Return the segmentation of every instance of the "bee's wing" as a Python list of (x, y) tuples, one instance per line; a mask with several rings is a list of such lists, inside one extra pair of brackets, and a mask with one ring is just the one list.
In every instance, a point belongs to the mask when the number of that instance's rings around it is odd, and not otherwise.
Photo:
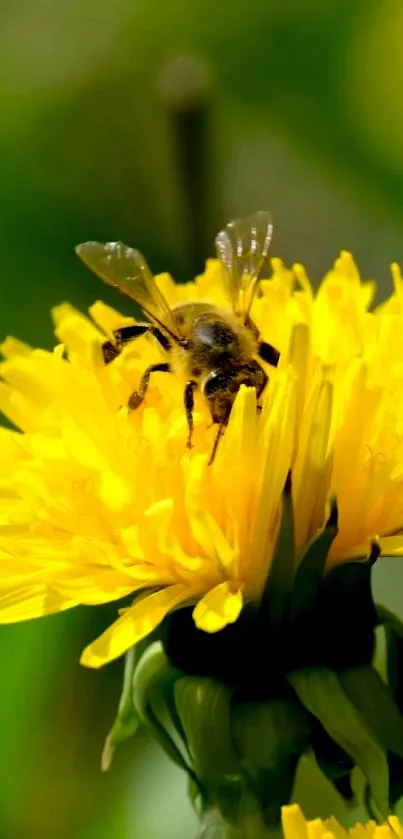
[[(253, 293), (265, 267), (273, 233), (272, 215), (268, 212), (262, 211), (254, 214), (247, 218), (231, 221), (216, 237), (217, 254), (223, 265), (226, 288), (234, 311), (238, 313), (241, 305), (241, 313), (245, 314), (249, 311)], [(241, 290), (243, 294), (239, 300)]]
[(140, 252), (120, 242), (99, 243), (95, 242), (87, 242), (76, 247), (77, 254), (89, 268), (108, 284), (119, 289), (133, 300), (141, 307), (145, 314), (160, 325), (173, 337), (177, 339), (181, 337), (176, 323), (168, 304), (158, 288), (146, 261)]

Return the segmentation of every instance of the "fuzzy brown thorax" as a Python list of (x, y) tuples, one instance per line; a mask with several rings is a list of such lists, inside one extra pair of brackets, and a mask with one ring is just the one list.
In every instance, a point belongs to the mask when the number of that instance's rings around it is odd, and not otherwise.
[(211, 304), (200, 301), (190, 304), (181, 304), (173, 309), (174, 316), (186, 340), (186, 345), (179, 355), (186, 364), (186, 368), (189, 375), (198, 380), (202, 379), (213, 370), (233, 370), (238, 369), (252, 360), (257, 350), (257, 340), (251, 328), (244, 326), (240, 319), (227, 310), (216, 307)]

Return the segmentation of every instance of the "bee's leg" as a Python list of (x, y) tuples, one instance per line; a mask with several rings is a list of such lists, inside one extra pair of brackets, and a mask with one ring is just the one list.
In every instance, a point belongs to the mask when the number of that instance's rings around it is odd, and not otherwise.
[(137, 323), (121, 327), (113, 332), (115, 342), (107, 341), (103, 343), (102, 348), (105, 364), (108, 364), (118, 356), (126, 344), (148, 332), (156, 338), (164, 350), (168, 351), (171, 346), (169, 339), (166, 336), (159, 328), (149, 323)]
[[(263, 369), (259, 365), (261, 373), (262, 379), (261, 384), (256, 389), (256, 393), (257, 401), (259, 400), (265, 389), (269, 380), (269, 378)], [(259, 415), (262, 411), (262, 405), (257, 404), (257, 412)]]
[(266, 362), (272, 365), (272, 366), (277, 367), (280, 356), (280, 352), (276, 349), (270, 344), (264, 341), (260, 341), (258, 348), (258, 355)]
[(189, 380), (186, 384), (184, 394), (184, 402), (186, 414), (188, 425), (188, 431), (187, 446), (189, 449), (192, 448), (192, 440), (194, 425), (193, 419), (194, 399), (194, 391), (198, 386), (197, 382), (193, 380)]
[(110, 363), (120, 354), (121, 350), (112, 342), (108, 340), (103, 343), (101, 348), (102, 350), (103, 358), (105, 365)]
[(266, 387), (269, 380), (269, 378), (263, 369), (261, 367), (262, 380), (260, 386), (256, 389), (256, 393), (257, 399), (259, 399)]
[(137, 324), (128, 325), (114, 331), (114, 337), (117, 344), (121, 348), (126, 344), (148, 332), (156, 338), (164, 350), (168, 351), (171, 347), (171, 343), (165, 334), (157, 327), (150, 323), (135, 323)]
[(151, 374), (155, 372), (171, 372), (171, 368), (170, 364), (166, 362), (152, 364), (145, 370), (141, 378), (138, 390), (132, 393), (129, 399), (128, 404), (129, 409), (134, 410), (140, 406), (143, 401), (147, 391)]
[(214, 442), (211, 454), (209, 459), (208, 466), (212, 465), (213, 461), (214, 461), (215, 457), (221, 437), (226, 426), (227, 426), (230, 414), (230, 408), (224, 420), (220, 422), (216, 436)]

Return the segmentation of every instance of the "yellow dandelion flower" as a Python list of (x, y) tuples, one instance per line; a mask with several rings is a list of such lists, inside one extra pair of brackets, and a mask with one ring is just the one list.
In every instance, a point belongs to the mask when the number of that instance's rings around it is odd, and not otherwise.
[(403, 825), (396, 816), (390, 816), (387, 823), (379, 825), (374, 821), (370, 821), (364, 824), (360, 823), (347, 830), (333, 817), (323, 820), (318, 818), (313, 820), (306, 820), (299, 806), (295, 804), (282, 808), (282, 823), (284, 839), (403, 839)]
[[(329, 554), (329, 565), (367, 556), (374, 537), (386, 555), (403, 554), (403, 341), (403, 280), (397, 267), (393, 265), (394, 292), (387, 302), (371, 313), (374, 284), (362, 282), (351, 255), (343, 252), (315, 295), (301, 265), (287, 271), (280, 260), (272, 259), (273, 277), (261, 282), (262, 294), (253, 301), (252, 317), (263, 337), (282, 353), (277, 369), (268, 369), (270, 380), (257, 411), (255, 390), (241, 386), (212, 466), (207, 464), (216, 432), (203, 397), (196, 393), (194, 448), (186, 449), (187, 426), (183, 408), (183, 381), (179, 375), (155, 374), (142, 407), (130, 412), (125, 406), (147, 365), (165, 360), (165, 353), (151, 335), (132, 342), (106, 367), (100, 349), (106, 335), (132, 321), (99, 301), (91, 307), (89, 319), (65, 303), (52, 311), (58, 344), (53, 352), (34, 349), (10, 337), (2, 345), (0, 408), (19, 431), (0, 430), (0, 622), (7, 623), (52, 613), (81, 604), (101, 604), (136, 593), (136, 598), (111, 627), (84, 651), (82, 662), (95, 668), (118, 656), (153, 630), (171, 610), (193, 603), (195, 625), (212, 633), (237, 620), (245, 601), (258, 601), (268, 576), (281, 520), (282, 492), (288, 472), (292, 468), (297, 560), (326, 521), (329, 498), (338, 497), (339, 531)], [(219, 261), (209, 260), (204, 274), (188, 285), (177, 286), (167, 274), (156, 279), (170, 306), (179, 301), (202, 299), (225, 306)]]

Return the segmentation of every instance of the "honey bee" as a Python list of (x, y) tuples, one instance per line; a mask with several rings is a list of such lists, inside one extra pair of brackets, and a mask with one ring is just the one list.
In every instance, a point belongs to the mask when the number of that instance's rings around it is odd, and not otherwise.
[(102, 243), (88, 242), (77, 247), (76, 252), (86, 265), (107, 283), (119, 289), (140, 306), (148, 321), (122, 327), (114, 332), (112, 341), (106, 341), (102, 347), (105, 364), (112, 362), (127, 343), (146, 333), (151, 334), (160, 344), (170, 360), (150, 365), (143, 373), (137, 390), (130, 396), (128, 407), (133, 410), (139, 407), (145, 399), (151, 376), (158, 372), (170, 373), (180, 371), (185, 373), (187, 380), (184, 391), (184, 405), (188, 426), (187, 447), (192, 448), (194, 399), (195, 389), (200, 389), (208, 405), (213, 423), (219, 425), (210, 459), (212, 464), (222, 432), (228, 423), (236, 394), (242, 384), (255, 388), (258, 400), (268, 383), (268, 375), (259, 362), (259, 358), (273, 366), (277, 366), (280, 354), (272, 345), (260, 339), (259, 331), (250, 317), (251, 307), (266, 265), (273, 232), (271, 216), (269, 212), (258, 212), (246, 219), (231, 221), (215, 238), (217, 254), (222, 266), (223, 285), (229, 304), (228, 308), (221, 308), (207, 301), (184, 302), (170, 307), (160, 291), (144, 258), (140, 252), (119, 242)]

